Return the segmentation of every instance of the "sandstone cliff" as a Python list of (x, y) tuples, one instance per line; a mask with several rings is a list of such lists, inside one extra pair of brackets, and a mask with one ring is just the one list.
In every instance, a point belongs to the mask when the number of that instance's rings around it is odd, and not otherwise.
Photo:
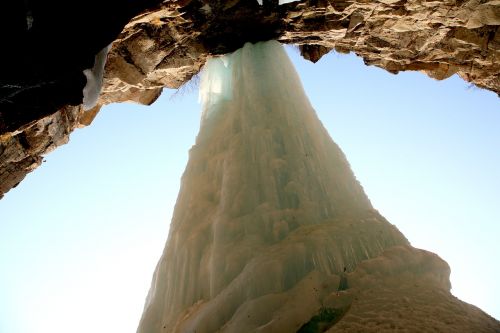
[[(147, 104), (155, 101), (164, 86), (172, 88), (179, 87), (199, 71), (208, 55), (232, 52), (245, 42), (273, 39), (300, 45), (303, 56), (315, 62), (328, 51), (353, 52), (364, 58), (366, 65), (375, 65), (394, 73), (407, 70), (419, 70), (436, 79), (444, 79), (456, 73), (466, 80), (480, 87), (500, 93), (499, 33), (500, 9), (499, 1), (424, 1), (420, 0), (406, 1), (389, 0), (371, 1), (324, 1), (318, 0), (298, 1), (279, 6), (276, 1), (266, 1), (262, 7), (255, 0), (215, 1), (190, 0), (168, 1), (140, 1), (75, 2), (68, 8), (58, 1), (17, 3), (11, 8), (1, 8), (11, 14), (2, 23), (2, 31), (12, 31), (7, 37), (8, 51), (1, 55), (4, 68), (0, 84), (0, 197), (40, 164), (41, 157), (56, 146), (66, 142), (72, 130), (90, 123), (101, 105), (114, 102), (132, 101)], [(81, 71), (92, 66), (94, 54), (114, 40), (106, 67), (105, 84), (98, 107), (85, 113), (80, 108), (85, 78)], [(74, 35), (70, 40), (66, 34)]]

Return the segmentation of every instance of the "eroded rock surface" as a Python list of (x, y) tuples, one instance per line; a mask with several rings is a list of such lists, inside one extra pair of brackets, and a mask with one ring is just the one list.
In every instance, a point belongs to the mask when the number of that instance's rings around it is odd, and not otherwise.
[(30, 172), (40, 165), (43, 161), (42, 154), (47, 154), (59, 146), (67, 143), (69, 139), (69, 135), (74, 129), (81, 114), (81, 110), (79, 106), (67, 106), (62, 108), (52, 115), (41, 119), (34, 124), (21, 131), (0, 136), (0, 198), (11, 188), (16, 186)]
[[(70, 125), (63, 121), (59, 125), (62, 129), (88, 125), (101, 105), (116, 102), (133, 101), (149, 105), (159, 96), (162, 87), (177, 88), (198, 72), (208, 55), (234, 51), (248, 41), (277, 39), (284, 43), (298, 44), (305, 58), (315, 61), (331, 49), (340, 52), (354, 52), (364, 58), (366, 64), (379, 66), (393, 73), (408, 70), (419, 70), (436, 79), (444, 79), (456, 73), (466, 80), (480, 87), (500, 93), (500, 35), (497, 30), (500, 23), (500, 3), (496, 0), (469, 0), (425, 1), (421, 0), (337, 1), (316, 0), (298, 1), (279, 6), (276, 1), (265, 1), (262, 7), (254, 0), (212, 1), (193, 0), (171, 1), (98, 1), (74, 2), (69, 9), (57, 1), (39, 3), (34, 1), (16, 2), (14, 10), (2, 23), (2, 31), (11, 31), (6, 42), (11, 48), (1, 56), (4, 69), (0, 83), (0, 151), (11, 151), (13, 137), (48, 117), (56, 124), (61, 118), (54, 114), (68, 105), (76, 106), (82, 102), (82, 91), (85, 81), (82, 70), (91, 67), (94, 55), (115, 39), (106, 65), (105, 84), (98, 106), (88, 114), (81, 113)], [(7, 191), (32, 168), (1, 155), (0, 174), (6, 175), (0, 183), (0, 196)], [(43, 146), (29, 147), (28, 159), (38, 160), (47, 152)], [(54, 140), (48, 135), (44, 140), (52, 146), (69, 140)], [(61, 37), (69, 33), (74, 36), (70, 41)]]

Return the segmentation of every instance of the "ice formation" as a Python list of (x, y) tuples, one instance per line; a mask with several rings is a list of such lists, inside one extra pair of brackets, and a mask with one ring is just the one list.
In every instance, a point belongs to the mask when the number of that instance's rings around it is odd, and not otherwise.
[[(400, 296), (422, 284), (429, 295), (442, 296), (442, 312), (452, 317), (465, 307), (455, 307), (449, 291), (449, 266), (438, 257), (425, 251), (413, 249), (403, 235), (374, 210), (341, 151), (322, 126), (304, 92), (298, 77), (282, 46), (276, 40), (264, 43), (248, 44), (232, 54), (209, 60), (204, 69), (200, 90), (203, 112), (199, 134), (191, 150), (176, 205), (165, 249), (157, 266), (138, 329), (138, 333), (189, 332), (205, 333), (214, 332), (304, 332), (320, 318), (329, 318), (323, 325), (330, 327), (343, 316), (341, 323), (346, 331), (381, 332), (385, 330), (371, 322), (396, 325), (406, 318), (413, 325), (424, 325), (425, 329), (441, 323), (432, 317), (436, 306), (421, 312), (411, 310), (395, 316), (395, 312), (405, 308)], [(427, 294), (419, 290), (413, 294), (417, 298)], [(341, 277), (344, 290), (338, 292)], [(385, 300), (383, 304), (377, 303), (378, 297)], [(360, 328), (359, 323), (372, 321)]]
[[(300, 0), (279, 0), (278, 3), (280, 5), (293, 2), (302, 1)], [(263, 0), (258, 0), (256, 1), (260, 4), (258, 5), (263, 5)]]
[(280, 5), (293, 2), (302, 1), (300, 0), (279, 0), (279, 5)]
[(83, 90), (83, 108), (85, 111), (93, 108), (97, 103), (98, 98), (101, 91), (102, 84), (105, 64), (106, 63), (107, 55), (111, 47), (111, 44), (101, 50), (95, 57), (93, 68), (84, 70), (83, 72), (87, 80), (87, 82)]

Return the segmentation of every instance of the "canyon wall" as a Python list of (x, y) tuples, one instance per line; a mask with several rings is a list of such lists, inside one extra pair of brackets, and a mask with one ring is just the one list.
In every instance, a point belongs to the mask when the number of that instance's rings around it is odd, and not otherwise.
[[(0, 56), (4, 68), (0, 83), (0, 197), (40, 164), (43, 156), (55, 147), (68, 141), (69, 135), (75, 128), (88, 125), (103, 104), (130, 101), (146, 104), (154, 102), (163, 87), (178, 88), (199, 71), (208, 55), (232, 52), (247, 42), (276, 39), (284, 43), (299, 45), (303, 56), (315, 62), (324, 54), (333, 50), (342, 53), (353, 52), (362, 57), (367, 65), (375, 65), (394, 73), (407, 70), (421, 71), (436, 79), (444, 79), (454, 74), (479, 87), (500, 93), (499, 33), (500, 5), (496, 0), (442, 1), (405, 0), (355, 1), (334, 1), (318, 0), (298, 1), (280, 5), (275, 1), (265, 1), (262, 7), (255, 0), (213, 1), (190, 0), (170, 1), (77, 1), (68, 6), (63, 2), (55, 0), (41, 3), (34, 1), (2, 3), (2, 12), (11, 13), (0, 24), (3, 31), (7, 31), (5, 44), (10, 47)], [(112, 42), (104, 77), (104, 87), (98, 105), (85, 113), (80, 107), (85, 79), (83, 70), (93, 67), (94, 55)]]

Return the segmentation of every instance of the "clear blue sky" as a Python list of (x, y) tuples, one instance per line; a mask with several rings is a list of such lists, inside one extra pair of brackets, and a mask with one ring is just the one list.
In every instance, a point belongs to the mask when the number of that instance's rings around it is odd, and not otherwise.
[[(197, 103), (197, 90), (176, 93), (166, 90), (153, 106), (147, 107), (130, 104), (113, 105), (105, 107), (90, 127), (75, 131), (69, 144), (46, 156), (46, 162), (0, 201), (0, 333), (130, 333), (135, 332), (156, 263), (162, 252), (182, 173), (199, 125), (200, 107)], [(301, 59), (295, 50), (288, 49), (307, 92), (321, 119), (333, 138), (342, 148), (375, 207), (404, 233), (414, 246), (436, 252), (451, 265), (453, 294), (500, 319), (500, 278), (498, 237), (500, 233), (500, 105), (496, 94), (473, 88), (455, 76), (445, 81), (436, 81), (416, 72), (393, 75), (374, 67), (365, 67), (362, 60), (352, 55), (330, 54), (314, 65)]]

